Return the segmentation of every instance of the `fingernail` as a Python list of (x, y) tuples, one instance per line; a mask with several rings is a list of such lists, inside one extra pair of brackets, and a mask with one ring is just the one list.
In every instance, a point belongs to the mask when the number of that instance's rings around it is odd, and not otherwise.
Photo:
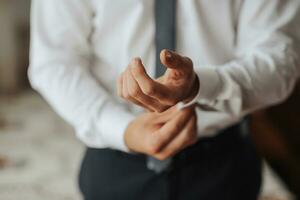
[(165, 55), (167, 60), (171, 61), (172, 59), (172, 53), (170, 51), (166, 50)]

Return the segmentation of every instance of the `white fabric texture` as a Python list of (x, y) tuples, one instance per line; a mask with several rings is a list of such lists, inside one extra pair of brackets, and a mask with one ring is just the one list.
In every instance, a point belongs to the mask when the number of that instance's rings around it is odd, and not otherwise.
[[(153, 0), (101, 0), (97, 1), (87, 0), (33, 0), (31, 22), (31, 46), (29, 76), (32, 86), (43, 95), (56, 111), (76, 129), (76, 134), (87, 146), (97, 148), (110, 148), (128, 151), (123, 139), (124, 131), (129, 123), (143, 110), (118, 98), (116, 94), (116, 80), (120, 73), (125, 69), (132, 58), (137, 56), (141, 57), (150, 75), (154, 76), (155, 61)], [(205, 1), (193, 0), (178, 1), (177, 16), (177, 51), (182, 54), (191, 58), (200, 81), (200, 91), (192, 103), (197, 103), (198, 127), (199, 137), (213, 136), (216, 132), (237, 122), (247, 113), (283, 101), (290, 93), (299, 75), (300, 27), (299, 0), (209, 0)]]

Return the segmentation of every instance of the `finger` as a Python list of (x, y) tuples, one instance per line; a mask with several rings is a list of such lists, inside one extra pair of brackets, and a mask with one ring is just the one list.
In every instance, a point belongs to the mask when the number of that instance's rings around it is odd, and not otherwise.
[(186, 109), (178, 111), (176, 115), (168, 122), (163, 125), (159, 130), (154, 133), (153, 134), (150, 140), (151, 145), (155, 151), (153, 152), (158, 152), (162, 149), (174, 138), (178, 135), (193, 114), (193, 109), (189, 108), (186, 108)]
[(171, 157), (180, 151), (193, 144), (198, 140), (197, 136), (197, 132), (196, 117), (192, 117), (188, 122), (180, 133), (163, 149), (159, 153), (155, 155), (155, 157), (161, 160)]
[(148, 107), (135, 99), (131, 97), (129, 90), (128, 79), (128, 70), (126, 70), (123, 75), (124, 79), (123, 77), (123, 95), (126, 100), (140, 106), (145, 108), (148, 109), (149, 109)]
[(138, 93), (143, 93), (138, 91), (140, 91), (137, 84), (132, 78), (131, 73), (129, 69), (128, 69), (125, 71), (126, 75), (126, 84), (128, 95), (129, 95), (128, 100), (142, 107), (151, 112), (155, 111), (147, 104), (143, 102), (142, 102), (136, 98), (134, 98), (140, 94)]
[(126, 71), (125, 71), (121, 74), (123, 75), (122, 82), (122, 95), (125, 100), (131, 102), (136, 103), (134, 104), (139, 104), (139, 102), (136, 102), (132, 99), (131, 98), (128, 91), (127, 84), (127, 80)]
[[(179, 111), (177, 107), (176, 106), (172, 106), (163, 112), (160, 113), (156, 112), (151, 112), (149, 116), (150, 117), (149, 120), (154, 126), (156, 126), (154, 131), (158, 130), (160, 128), (165, 124), (168, 122), (172, 119), (177, 115)], [(150, 139), (153, 139), (151, 138), (153, 134), (151, 133)], [(150, 143), (149, 144), (150, 146)]]
[(164, 50), (161, 51), (160, 56), (160, 57), (162, 64), (168, 68), (175, 69), (181, 71), (189, 71), (193, 69), (193, 64), (191, 60), (187, 57), (182, 56), (172, 51), (164, 49)]
[(161, 84), (155, 81), (147, 74), (145, 69), (140, 59), (139, 58), (135, 58), (132, 62), (130, 66), (131, 66), (131, 72), (134, 78), (138, 84), (140, 88), (144, 94), (153, 98), (164, 104), (168, 104), (171, 105), (175, 102), (171, 102), (169, 101), (173, 99), (171, 95), (172, 93), (168, 88)]
[(122, 90), (123, 86), (123, 74), (122, 74), (118, 77), (117, 82), (117, 95), (122, 98), (123, 98), (123, 94)]
[(189, 109), (192, 110), (187, 112), (192, 112), (192, 115), (193, 113), (196, 117), (195, 111), (196, 105), (191, 105), (187, 107), (182, 107), (182, 105), (177, 104), (175, 105), (170, 107), (163, 112), (159, 113), (156, 114), (156, 118), (164, 118), (166, 123), (167, 122), (170, 121), (173, 117), (179, 113), (179, 111), (187, 109)]
[(172, 119), (177, 115), (179, 111), (177, 107), (175, 106), (173, 106), (164, 111), (160, 113), (156, 113), (156, 115), (154, 115), (154, 119), (153, 119), (155, 124), (160, 124), (162, 126), (166, 123)]
[(163, 105), (157, 100), (151, 97), (146, 95), (143, 93), (135, 79), (134, 79), (132, 74), (130, 70), (128, 70), (127, 73), (127, 82), (128, 92), (131, 97), (135, 99), (139, 102), (144, 105), (151, 110), (153, 110), (157, 112), (162, 112), (168, 108), (167, 106)]

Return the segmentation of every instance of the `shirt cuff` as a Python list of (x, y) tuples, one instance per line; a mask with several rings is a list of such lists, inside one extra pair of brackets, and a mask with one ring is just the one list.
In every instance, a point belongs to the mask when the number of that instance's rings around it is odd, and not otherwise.
[(199, 87), (198, 91), (196, 95), (192, 100), (187, 103), (184, 103), (180, 102), (177, 106), (178, 109), (182, 109), (198, 103), (201, 105), (212, 105), (214, 101), (215, 102), (217, 94), (217, 92), (220, 87), (221, 81), (219, 76), (217, 72), (214, 68), (200, 68), (196, 73), (199, 83)]
[(220, 90), (221, 86), (221, 80), (219, 75), (215, 68), (201, 68), (196, 72), (198, 76), (200, 82), (199, 93), (198, 98), (197, 96), (198, 103), (202, 104), (206, 105), (204, 104), (210, 105), (217, 100), (218, 92)]
[(103, 140), (108, 147), (126, 152), (129, 152), (129, 150), (125, 143), (124, 138), (125, 131), (128, 125), (132, 120), (136, 118), (136, 117), (122, 106), (110, 101), (105, 104), (101, 110), (100, 115), (98, 119), (97, 128), (103, 138)]
[(176, 105), (178, 110), (180, 110), (188, 107), (195, 104), (196, 103), (197, 103), (200, 93), (200, 81), (198, 75), (196, 74), (199, 87), (197, 93), (193, 99), (186, 103), (180, 102)]

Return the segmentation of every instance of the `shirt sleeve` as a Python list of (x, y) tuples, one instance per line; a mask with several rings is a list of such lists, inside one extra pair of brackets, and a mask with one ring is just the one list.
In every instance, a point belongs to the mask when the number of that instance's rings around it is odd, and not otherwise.
[(87, 146), (97, 148), (105, 148), (105, 147), (128, 151), (123, 139), (124, 132), (129, 122), (135, 117), (126, 108), (117, 102), (91, 74), (89, 69), (92, 53), (91, 51), (90, 38), (93, 28), (92, 23), (93, 13), (92, 9), (87, 1), (75, 0), (47, 0), (43, 1), (39, 0), (33, 0), (31, 14), (31, 41), (30, 58), (29, 77), (32, 87), (41, 93), (59, 114), (66, 120), (75, 127), (77, 135)]
[(196, 72), (200, 82), (200, 86), (199, 93), (193, 101), (199, 104), (203, 110), (211, 110), (223, 112), (235, 117), (242, 116), (254, 110), (268, 106), (283, 101), (291, 92), (299, 75), (300, 68), (299, 55), (300, 28), (299, 24), (300, 20), (299, 14), (300, 0), (245, 0), (242, 5), (236, 29), (236, 57), (230, 62), (220, 66), (206, 67), (201, 68)]

